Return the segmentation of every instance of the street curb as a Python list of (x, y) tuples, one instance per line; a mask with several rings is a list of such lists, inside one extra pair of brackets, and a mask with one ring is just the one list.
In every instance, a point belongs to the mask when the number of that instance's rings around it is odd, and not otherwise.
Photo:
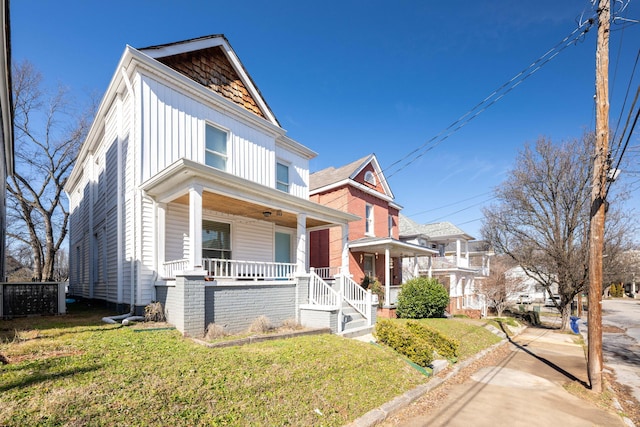
[[(631, 419), (624, 415), (624, 410), (621, 405), (616, 396), (616, 395), (611, 386), (607, 385), (607, 388), (611, 395), (612, 400), (614, 405), (618, 411), (618, 414), (622, 419), (625, 424), (630, 427), (636, 427), (634, 422)], [(585, 351), (588, 344), (588, 327), (583, 320), (582, 328), (579, 327), (579, 334), (583, 339), (584, 343)]]
[(424, 395), (438, 387), (459, 373), (460, 370), (468, 366), (493, 351), (509, 342), (506, 338), (501, 341), (481, 351), (470, 358), (456, 364), (452, 370), (442, 377), (433, 377), (426, 383), (418, 386), (408, 391), (375, 409), (372, 410), (343, 427), (371, 427), (384, 421), (390, 416), (405, 408)]

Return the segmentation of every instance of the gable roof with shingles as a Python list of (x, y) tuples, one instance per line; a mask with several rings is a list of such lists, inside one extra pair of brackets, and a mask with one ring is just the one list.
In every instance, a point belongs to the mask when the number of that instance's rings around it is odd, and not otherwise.
[[(385, 178), (376, 156), (373, 153), (338, 168), (331, 167), (315, 172), (310, 175), (309, 185), (310, 195), (339, 185), (348, 184), (359, 186), (362, 188), (367, 187), (367, 191), (373, 191), (395, 204), (394, 200), (394, 196)], [(359, 174), (366, 170), (373, 172), (377, 181), (375, 186), (362, 181), (363, 177)], [(401, 209), (400, 205), (396, 205), (397, 209)]]
[(196, 82), (253, 113), (280, 126), (275, 116), (262, 96), (259, 90), (237, 56), (224, 35), (218, 34), (137, 49)]
[(451, 238), (462, 238), (468, 240), (473, 240), (473, 237), (469, 235), (461, 229), (449, 222), (442, 222), (427, 224), (420, 224), (410, 219), (403, 215), (399, 215), (399, 228), (400, 236), (407, 237), (421, 235), (431, 240), (439, 240)]
[(316, 172), (312, 173), (309, 180), (309, 189), (312, 191), (324, 187), (349, 179), (355, 171), (359, 169), (372, 155), (369, 155), (338, 168), (332, 167), (332, 166)]

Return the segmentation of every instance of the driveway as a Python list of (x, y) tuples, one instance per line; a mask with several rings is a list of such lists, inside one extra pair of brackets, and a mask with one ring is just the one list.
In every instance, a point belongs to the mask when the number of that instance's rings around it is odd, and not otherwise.
[(603, 339), (603, 356), (605, 368), (613, 371), (619, 383), (629, 386), (635, 399), (640, 403), (640, 299), (619, 299), (603, 300), (602, 309)]

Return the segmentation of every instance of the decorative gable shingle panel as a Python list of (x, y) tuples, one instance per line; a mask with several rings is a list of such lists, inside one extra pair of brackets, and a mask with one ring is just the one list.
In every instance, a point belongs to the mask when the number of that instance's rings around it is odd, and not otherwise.
[(164, 57), (157, 60), (164, 64), (239, 105), (262, 118), (266, 118), (236, 72), (220, 47), (216, 47)]

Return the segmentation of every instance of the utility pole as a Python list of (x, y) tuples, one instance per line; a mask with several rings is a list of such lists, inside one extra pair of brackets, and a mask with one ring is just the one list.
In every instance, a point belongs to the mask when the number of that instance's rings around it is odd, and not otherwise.
[(603, 368), (602, 343), (602, 274), (605, 214), (605, 195), (608, 170), (609, 120), (609, 106), (608, 83), (610, 19), (610, 0), (600, 0), (598, 8), (598, 28), (596, 58), (596, 143), (593, 170), (589, 251), (588, 334), (588, 374), (592, 392), (602, 393), (602, 372)]

